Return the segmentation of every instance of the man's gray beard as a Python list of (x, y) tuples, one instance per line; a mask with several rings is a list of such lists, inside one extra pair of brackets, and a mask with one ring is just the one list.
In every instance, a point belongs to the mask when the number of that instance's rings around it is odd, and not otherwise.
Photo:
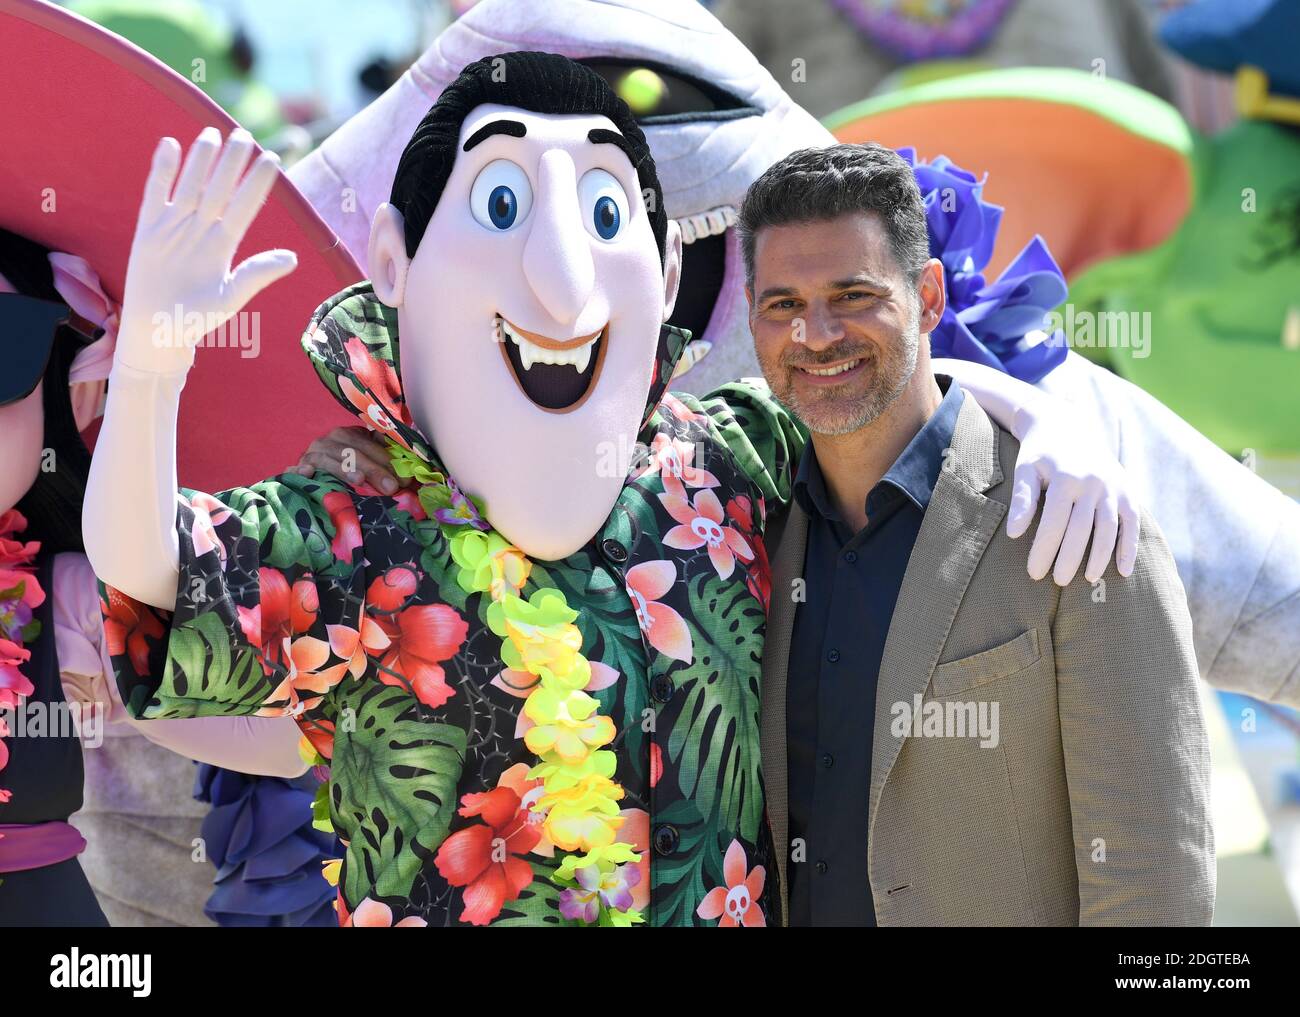
[[(804, 424), (816, 433), (833, 436), (850, 434), (876, 421), (904, 391), (915, 373), (919, 347), (919, 323), (914, 323), (904, 333), (900, 358), (891, 358), (892, 363), (877, 359), (878, 373), (874, 383), (861, 405), (851, 409), (850, 414), (841, 421), (812, 420), (796, 397), (793, 382), (786, 393), (778, 395)], [(898, 366), (898, 371), (891, 373), (890, 367)], [(818, 416), (814, 408), (813, 416)]]

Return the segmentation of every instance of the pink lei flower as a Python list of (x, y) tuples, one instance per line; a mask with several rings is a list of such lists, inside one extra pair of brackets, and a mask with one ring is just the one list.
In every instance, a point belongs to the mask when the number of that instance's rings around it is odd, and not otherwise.
[[(39, 542), (16, 539), (16, 535), (26, 529), (27, 521), (21, 513), (11, 508), (0, 514), (0, 710), (11, 711), (17, 708), (20, 700), (33, 694), (34, 686), (18, 668), (29, 661), (31, 654), (22, 644), (39, 635), (40, 624), (33, 616), (33, 610), (45, 601), (45, 593), (33, 573), (33, 561), (39, 549)], [(9, 748), (0, 740), (0, 770), (4, 770), (9, 758)], [(0, 804), (9, 802), (13, 796), (11, 791), (0, 787)], [(0, 738), (11, 734), (6, 722), (0, 717)]]

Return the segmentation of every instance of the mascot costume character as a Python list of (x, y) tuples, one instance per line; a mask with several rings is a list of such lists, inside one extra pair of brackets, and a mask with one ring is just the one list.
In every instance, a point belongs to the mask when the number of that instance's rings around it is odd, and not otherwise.
[[(185, 159), (171, 137), (157, 147), (133, 243), (110, 393), (87, 494), (87, 551), (111, 598), (152, 619), (137, 657), (114, 656), (123, 703), (140, 717), (294, 716), (330, 771), (318, 805), (347, 848), (336, 874), (342, 925), (554, 924), (763, 925), (780, 919), (759, 765), (759, 679), (770, 575), (763, 543), (767, 514), (786, 503), (805, 435), (761, 383), (732, 383), (707, 400), (665, 391), (689, 337), (669, 324), (681, 270), (681, 228), (667, 216), (653, 158), (630, 110), (596, 71), (561, 56), (520, 50), (469, 64), (419, 120), (399, 156), (390, 200), (376, 209), (366, 251), (371, 280), (345, 288), (316, 309), (301, 344), (324, 389), (383, 440), (394, 471), (412, 483), (390, 497), (325, 476), (290, 473), (212, 496), (176, 487), (175, 416), (196, 349), (155, 336), (157, 309), (179, 307), (223, 320), (295, 266), (287, 249), (231, 260), (275, 172), (248, 139), (203, 131)], [(997, 371), (986, 390), (975, 367), (971, 389), (1005, 426), (1030, 421), (1047, 400)], [(1024, 444), (1018, 467), (1060, 476), (1049, 452), (1037, 461)], [(1037, 499), (1023, 499), (1009, 515), (1028, 527)], [(260, 428), (255, 414), (229, 426)]]

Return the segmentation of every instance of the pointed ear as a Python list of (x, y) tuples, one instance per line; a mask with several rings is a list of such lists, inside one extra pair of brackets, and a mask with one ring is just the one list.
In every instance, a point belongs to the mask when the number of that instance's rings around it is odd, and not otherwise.
[(680, 282), (682, 259), (682, 240), (680, 228), (676, 221), (668, 218), (665, 241), (664, 272), (665, 289), (664, 294), (664, 307), (663, 320), (667, 321), (672, 314), (678, 294)]
[(368, 266), (369, 276), (376, 295), (384, 304), (395, 308), (401, 306), (410, 262), (406, 252), (403, 215), (390, 203), (383, 203), (376, 210), (372, 224), (368, 247)]

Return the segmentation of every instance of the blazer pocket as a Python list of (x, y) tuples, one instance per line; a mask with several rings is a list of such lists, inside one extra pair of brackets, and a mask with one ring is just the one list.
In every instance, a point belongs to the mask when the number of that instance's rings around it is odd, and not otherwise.
[(938, 665), (932, 675), (931, 691), (934, 698), (948, 698), (1021, 671), (1037, 663), (1041, 656), (1038, 629), (1031, 629), (994, 648)]

